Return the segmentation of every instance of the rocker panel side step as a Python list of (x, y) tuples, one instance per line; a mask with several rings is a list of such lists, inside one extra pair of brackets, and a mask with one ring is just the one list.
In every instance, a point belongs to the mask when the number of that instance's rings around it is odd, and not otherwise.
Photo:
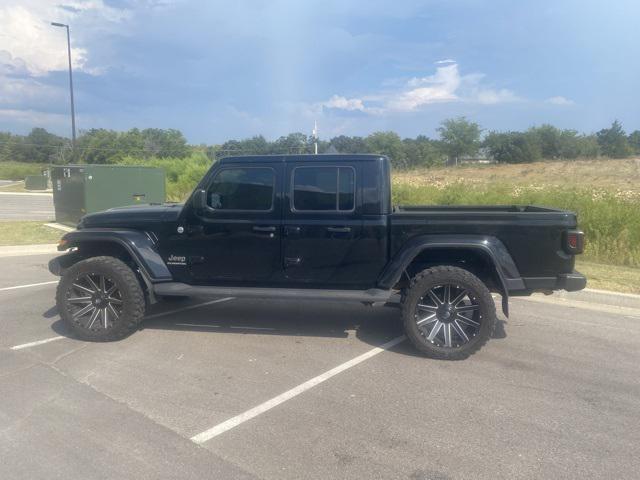
[(344, 301), (363, 302), (387, 302), (392, 295), (392, 291), (379, 289), (357, 290), (335, 290), (313, 289), (270, 288), (238, 287), (193, 286), (177, 282), (158, 283), (153, 286), (155, 294), (161, 296), (227, 296), (253, 298), (282, 299), (309, 300)]

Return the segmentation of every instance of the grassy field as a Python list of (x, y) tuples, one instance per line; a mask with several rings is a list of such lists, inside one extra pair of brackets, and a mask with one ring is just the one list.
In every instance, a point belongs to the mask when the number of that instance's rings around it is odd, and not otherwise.
[(609, 265), (592, 262), (579, 258), (576, 263), (576, 269), (587, 277), (588, 283), (587, 288), (591, 288), (626, 293), (640, 294), (640, 269), (638, 268)]
[(465, 165), (453, 168), (443, 167), (393, 172), (394, 183), (419, 186), (445, 185), (461, 181), (467, 184), (485, 185), (494, 183), (501, 184), (507, 183), (522, 186), (562, 187), (568, 185), (576, 187), (588, 187), (635, 194), (636, 198), (640, 196), (640, 157), (631, 159), (597, 159), (566, 161), (544, 161), (526, 164), (472, 165)]
[(25, 185), (24, 181), (20, 181), (13, 184), (7, 185), (0, 185), (0, 192), (15, 192), (22, 193), (29, 192), (25, 189)]
[(33, 221), (4, 221), (0, 223), (0, 246), (17, 245), (46, 244), (56, 244), (65, 232), (46, 226), (41, 222)]
[(396, 172), (393, 177), (393, 204), (531, 204), (568, 209), (577, 213), (579, 225), (586, 233), (587, 240), (584, 258), (599, 263), (640, 268), (640, 159), (626, 160), (611, 160), (564, 162), (543, 162), (534, 164), (510, 165), (496, 165)]
[(27, 175), (40, 175), (43, 169), (47, 168), (47, 165), (34, 163), (10, 162), (0, 162), (0, 180), (24, 180)]

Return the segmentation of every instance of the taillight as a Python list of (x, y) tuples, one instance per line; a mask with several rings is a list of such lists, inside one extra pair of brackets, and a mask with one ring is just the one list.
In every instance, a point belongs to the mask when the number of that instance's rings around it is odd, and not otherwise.
[(584, 232), (577, 230), (570, 230), (565, 232), (564, 237), (564, 249), (567, 253), (572, 254), (579, 254), (583, 252), (584, 248)]

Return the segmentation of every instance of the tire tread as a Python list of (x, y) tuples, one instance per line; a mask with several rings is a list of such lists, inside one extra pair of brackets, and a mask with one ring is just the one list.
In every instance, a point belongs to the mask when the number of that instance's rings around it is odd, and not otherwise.
[[(432, 358), (447, 360), (463, 360), (474, 354), (483, 347), (494, 333), (497, 322), (495, 304), (491, 295), (485, 284), (476, 276), (470, 272), (459, 267), (443, 265), (429, 268), (422, 271), (415, 275), (402, 295), (401, 306), (403, 325), (407, 336), (416, 349), (422, 353)], [(411, 297), (419, 293), (417, 285), (426, 280), (437, 281), (438, 277), (457, 277), (463, 282), (474, 286), (480, 299), (486, 306), (488, 310), (485, 314), (485, 320), (490, 323), (488, 328), (478, 340), (464, 349), (445, 352), (431, 348), (412, 334), (409, 328), (409, 322), (414, 322)]]
[[(145, 296), (137, 277), (130, 267), (118, 258), (107, 256), (96, 256), (81, 261), (73, 265), (65, 274), (57, 286), (56, 298), (58, 309), (63, 319), (76, 335), (84, 340), (99, 341), (111, 341), (123, 339), (138, 329), (139, 325), (145, 314), (146, 303)], [(128, 315), (121, 317), (122, 321), (110, 329), (100, 335), (89, 335), (86, 331), (79, 327), (70, 319), (65, 317), (65, 311), (62, 305), (64, 303), (67, 286), (67, 278), (75, 276), (78, 271), (86, 269), (91, 272), (97, 267), (111, 269), (124, 284), (129, 299), (128, 308)]]

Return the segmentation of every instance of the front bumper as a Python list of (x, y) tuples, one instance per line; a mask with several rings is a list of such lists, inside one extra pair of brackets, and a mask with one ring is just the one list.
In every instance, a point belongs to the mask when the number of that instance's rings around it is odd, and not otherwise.
[(50, 260), (48, 264), (48, 268), (51, 273), (56, 276), (62, 276), (66, 270), (75, 263), (82, 259), (77, 252), (71, 251)]
[(63, 269), (60, 263), (60, 257), (56, 257), (56, 258), (51, 259), (48, 264), (48, 268), (50, 272), (51, 273), (56, 276), (61, 276), (62, 274)]

